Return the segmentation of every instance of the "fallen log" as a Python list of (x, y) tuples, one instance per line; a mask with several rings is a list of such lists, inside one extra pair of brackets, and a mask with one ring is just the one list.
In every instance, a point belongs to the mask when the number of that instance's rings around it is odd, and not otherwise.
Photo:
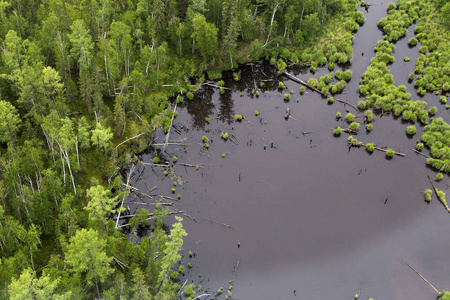
[(343, 100), (338, 99), (333, 96), (330, 96), (327, 94), (322, 93), (320, 90), (312, 86), (306, 82), (298, 78), (293, 76), (286, 72), (281, 73), (290, 79), (305, 86), (314, 91), (317, 92), (325, 97), (329, 97), (334, 99), (335, 101), (348, 105), (357, 111), (358, 111), (357, 107), (350, 103)]
[[(441, 203), (442, 203), (449, 213), (450, 213), (450, 209), (447, 204), (445, 198), (441, 198), (441, 196), (438, 189), (436, 187), (432, 181), (429, 175), (427, 175), (428, 178), (434, 190), (437, 197)], [(442, 190), (441, 192), (443, 193)]]

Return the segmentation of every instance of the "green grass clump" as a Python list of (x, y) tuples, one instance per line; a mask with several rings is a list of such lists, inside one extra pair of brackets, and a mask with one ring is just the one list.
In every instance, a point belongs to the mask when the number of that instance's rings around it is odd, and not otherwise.
[(431, 201), (432, 191), (431, 189), (426, 189), (424, 192), (424, 197), (425, 201), (429, 203)]
[(295, 92), (292, 90), (290, 90), (290, 94), (293, 94)]
[(255, 111), (255, 116), (259, 116), (260, 115), (259, 111)]
[(290, 99), (290, 94), (284, 94), (284, 100), (289, 101)]
[(409, 126), (408, 126), (406, 131), (408, 135), (415, 135), (417, 132), (417, 130), (415, 126), (413, 125)]
[(179, 277), (179, 273), (177, 272), (172, 272), (170, 275), (171, 280), (175, 282), (177, 281)]
[(404, 57), (404, 61), (406, 62), (409, 62), (410, 60), (410, 58), (408, 57)]
[(220, 80), (217, 82), (217, 86), (222, 87), (223, 87), (225, 83), (224, 80)]
[(418, 39), (414, 37), (412, 39), (411, 37), (408, 41), (408, 45), (411, 46), (416, 46), (418, 42)]
[(302, 96), (305, 92), (305, 87), (303, 86), (301, 86), (300, 91), (300, 92)]
[(374, 118), (373, 112), (371, 110), (367, 110), (365, 113), (365, 118), (367, 122), (372, 122)]
[(153, 158), (153, 162), (156, 164), (160, 163), (161, 159), (160, 161), (160, 158), (157, 156)]
[(222, 131), (220, 137), (225, 140), (227, 140), (229, 137), (228, 133), (226, 131), (225, 133), (223, 132)]
[(206, 136), (202, 136), (202, 139), (203, 143), (208, 143), (209, 142), (209, 138)]
[(391, 158), (395, 155), (395, 151), (389, 148), (389, 150), (388, 148), (386, 152), (386, 156), (387, 158)]
[(261, 88), (265, 86), (265, 83), (264, 82), (260, 82), (260, 86)]
[(258, 98), (260, 94), (259, 91), (256, 91), (256, 95)]
[(209, 125), (210, 123), (210, 118), (208, 117), (206, 117), (205, 120)]
[(336, 136), (338, 136), (342, 133), (342, 129), (339, 125), (337, 128), (333, 130), (333, 134)]
[(239, 73), (233, 72), (233, 77), (234, 81), (239, 81), (240, 79), (239, 75), (237, 74)]
[(318, 83), (317, 79), (313, 78), (309, 78), (311, 79), (308, 79), (307, 83), (312, 86), (314, 87), (318, 87)]
[(188, 100), (192, 100), (194, 98), (194, 94), (192, 92), (188, 92), (187, 91), (186, 96), (188, 99)]
[(243, 115), (236, 114), (235, 116), (235, 120), (239, 122), (242, 121), (243, 117), (244, 119)]
[(173, 183), (174, 188), (175, 187), (177, 186), (177, 182), (175, 180)]
[(219, 90), (219, 91), (222, 96), (225, 92), (223, 88), (221, 87)]
[(437, 112), (437, 108), (438, 107), (435, 106), (431, 107), (428, 111), (429, 115), (431, 115), (431, 116), (435, 114)]
[(172, 159), (173, 163), (175, 163), (179, 160), (178, 159), (175, 155)]
[(224, 153), (222, 153), (222, 158), (225, 158), (226, 156), (226, 154)]
[(173, 188), (171, 189), (172, 193), (175, 193), (177, 191), (175, 190), (177, 189)]
[(361, 125), (357, 122), (352, 122), (349, 126), (349, 128), (354, 131), (355, 131), (359, 130), (360, 126)]
[(442, 104), (446, 104), (447, 102), (447, 97), (443, 96), (440, 97), (440, 101)]
[(333, 104), (335, 100), (334, 98), (330, 97), (328, 99), (328, 103), (331, 104)]
[(373, 124), (371, 123), (367, 123), (366, 125), (366, 129), (367, 131), (371, 131), (373, 128)]
[(276, 63), (276, 59), (272, 57), (270, 60), (270, 65), (274, 66)]
[(352, 122), (355, 118), (355, 116), (353, 114), (349, 113), (347, 113), (345, 117), (345, 120), (348, 122)]
[(194, 292), (195, 286), (194, 284), (190, 284), (186, 286), (183, 291), (184, 294), (186, 299), (192, 299), (197, 296), (195, 290)]
[(342, 117), (342, 116), (341, 112), (337, 112), (336, 115), (336, 119), (341, 119)]
[(375, 150), (375, 145), (372, 143), (367, 143), (365, 146), (366, 150), (371, 153)]
[(439, 172), (436, 177), (437, 182), (438, 181), (442, 180), (443, 176), (443, 174)]
[(278, 87), (281, 89), (286, 89), (286, 87), (283, 82), (280, 81)]
[(182, 98), (179, 94), (176, 98), (176, 103), (178, 104), (182, 102)]
[(187, 265), (188, 268), (192, 268), (192, 264), (189, 262)]
[(179, 193), (177, 196), (178, 201), (179, 200), (181, 199), (181, 195)]
[(424, 148), (424, 144), (422, 142), (418, 142), (416, 145), (416, 149), (420, 151), (421, 150)]

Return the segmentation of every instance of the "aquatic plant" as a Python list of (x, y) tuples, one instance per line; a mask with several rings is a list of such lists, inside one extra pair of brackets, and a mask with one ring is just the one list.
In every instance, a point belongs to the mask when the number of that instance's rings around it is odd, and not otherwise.
[(333, 104), (335, 100), (333, 97), (329, 97), (328, 99), (328, 103), (331, 104)]
[(224, 153), (222, 153), (222, 158), (225, 158), (226, 154)]
[(421, 150), (424, 148), (424, 144), (422, 142), (418, 142), (416, 145), (416, 149), (420, 151)]
[(173, 163), (176, 163), (178, 160), (179, 159), (175, 156), (174, 155), (172, 159)]
[(158, 164), (160, 162), (160, 158), (157, 156), (153, 158), (153, 162), (156, 164)]
[(418, 42), (417, 38), (413, 37), (412, 39), (411, 37), (408, 41), (408, 45), (412, 46), (416, 46)]
[(233, 72), (233, 77), (234, 81), (239, 81), (240, 79), (239, 75), (237, 74), (239, 73)]
[(244, 119), (243, 115), (236, 114), (235, 116), (235, 120), (239, 122), (242, 121), (243, 117)]
[(371, 123), (367, 123), (366, 125), (366, 129), (367, 131), (371, 131), (373, 128), (373, 124)]
[(301, 94), (303, 95), (305, 92), (305, 87), (303, 86), (301, 86), (300, 91)]
[(173, 183), (174, 188), (175, 187), (177, 186), (177, 182), (175, 180)]
[(264, 82), (260, 82), (260, 86), (261, 88), (265, 86), (265, 83)]
[(347, 113), (345, 117), (345, 120), (348, 122), (352, 122), (355, 118), (355, 116), (351, 113)]
[(276, 59), (272, 57), (271, 59), (270, 57), (270, 65), (274, 66), (276, 63)]
[(164, 176), (168, 176), (169, 172), (168, 174), (168, 171), (164, 170), (166, 171), (163, 172)]
[(179, 273), (175, 271), (176, 272), (172, 272), (170, 275), (171, 280), (175, 282), (177, 281), (179, 277)]
[(289, 99), (290, 101), (290, 94), (284, 94), (284, 100), (288, 101)]
[(338, 136), (342, 133), (342, 129), (339, 125), (337, 128), (333, 130), (333, 134), (336, 136)]
[(224, 80), (219, 80), (216, 85), (220, 87), (223, 87), (225, 83)]
[(367, 143), (365, 146), (366, 150), (371, 153), (375, 150), (375, 145), (372, 143)]
[(206, 136), (202, 136), (202, 139), (203, 143), (207, 143), (209, 140), (210, 139)]
[(229, 137), (228, 133), (226, 131), (225, 133), (223, 132), (222, 131), (220, 137), (225, 140), (227, 140)]
[(195, 286), (194, 284), (190, 284), (186, 286), (183, 291), (184, 294), (186, 299), (192, 299), (197, 296), (195, 290), (194, 292)]
[(210, 122), (210, 118), (208, 117), (206, 117), (205, 120), (209, 125)]
[(178, 201), (179, 200), (181, 199), (181, 195), (179, 193), (177, 196)]
[(360, 124), (357, 122), (352, 122), (349, 126), (349, 127), (351, 130), (356, 131), (360, 128)]
[(440, 97), (440, 101), (442, 104), (446, 104), (447, 102), (447, 97), (443, 96)]
[(187, 267), (190, 268), (192, 268), (193, 267), (191, 263), (189, 263), (191, 262), (187, 263)]
[(260, 115), (259, 111), (255, 111), (255, 116), (259, 116)]
[(259, 91), (256, 91), (256, 95), (258, 98), (260, 94)]
[(391, 158), (395, 155), (395, 151), (389, 148), (386, 150), (386, 156), (387, 158)]
[(342, 116), (341, 112), (337, 112), (336, 115), (336, 119), (340, 119)]
[(315, 87), (319, 86), (318, 85), (318, 83), (317, 79), (313, 78), (309, 78), (311, 79), (308, 79), (307, 83), (312, 86)]
[(182, 102), (182, 98), (179, 94), (176, 98), (176, 103), (178, 104)]
[(177, 189), (173, 188), (171, 189), (172, 193), (175, 193), (177, 191), (175, 190)]
[(431, 189), (426, 189), (424, 192), (424, 200), (429, 203), (431, 201), (432, 191)]
[(186, 96), (188, 99), (188, 100), (192, 100), (194, 98), (194, 94), (192, 92), (188, 92), (187, 91)]
[(434, 115), (437, 111), (437, 107), (434, 106), (432, 107), (428, 110), (428, 114), (430, 115)]
[[(197, 288), (197, 289), (199, 292), (203, 291), (203, 287), (200, 283)], [(199, 277), (201, 277), (200, 275)]]
[(373, 112), (371, 110), (367, 110), (365, 113), (365, 118), (367, 122), (372, 122), (374, 118)]
[(221, 87), (219, 90), (219, 91), (222, 96), (225, 92), (223, 88)]
[(409, 126), (408, 126), (406, 131), (408, 135), (415, 135), (417, 132), (417, 130), (415, 126), (413, 125)]
[(280, 81), (278, 85), (279, 88), (282, 89), (286, 89), (286, 87), (283, 82)]
[(436, 177), (436, 180), (439, 181), (443, 178), (443, 174), (439, 172)]
[(404, 61), (406, 62), (409, 62), (410, 60), (410, 58), (408, 57), (404, 57)]

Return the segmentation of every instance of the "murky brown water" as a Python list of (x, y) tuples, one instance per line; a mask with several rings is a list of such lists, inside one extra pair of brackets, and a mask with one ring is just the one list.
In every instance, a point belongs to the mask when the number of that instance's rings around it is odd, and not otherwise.
[[(450, 288), (450, 255), (450, 239), (446, 238), (450, 224), (450, 216), (435, 198), (428, 206), (423, 200), (422, 191), (431, 187), (426, 176), (435, 177), (435, 172), (425, 167), (425, 157), (415, 154), (412, 149), (418, 137), (406, 138), (406, 125), (390, 116), (376, 117), (373, 131), (367, 134), (363, 128), (357, 136), (359, 140), (388, 146), (406, 153), (406, 158), (396, 157), (388, 161), (380, 151), (369, 155), (364, 149), (348, 148), (345, 134), (339, 138), (333, 137), (332, 129), (343, 122), (334, 120), (337, 110), (344, 114), (346, 108), (338, 103), (330, 105), (313, 91), (300, 96), (298, 84), (278, 76), (270, 66), (262, 64), (254, 67), (258, 90), (260, 80), (268, 80), (259, 98), (250, 94), (253, 84), (251, 66), (242, 67), (242, 81), (234, 82), (228, 73), (225, 86), (233, 90), (220, 95), (218, 91), (207, 87), (190, 102), (185, 102), (178, 110), (171, 136), (171, 140), (187, 138), (188, 147), (170, 146), (164, 156), (176, 155), (181, 163), (204, 165), (200, 170), (175, 164), (176, 173), (186, 182), (176, 188), (182, 199), (173, 205), (196, 218), (197, 223), (184, 216), (184, 226), (189, 235), (185, 238), (183, 263), (191, 262), (193, 266), (185, 278), (214, 292), (221, 286), (228, 288), (234, 275), (234, 265), (239, 261), (232, 292), (235, 299), (351, 299), (361, 288), (361, 299), (435, 299), (435, 292), (405, 265), (404, 260), (412, 265), (439, 289)], [(370, 62), (376, 42), (382, 37), (375, 24), (385, 13), (386, 3), (374, 2), (366, 17), (366, 23), (356, 34), (352, 63), (353, 79), (339, 98), (356, 104), (358, 100), (356, 91), (360, 77)], [(418, 48), (409, 49), (406, 42), (413, 33), (411, 28), (407, 37), (397, 42), (396, 61), (391, 67), (396, 84), (405, 84), (414, 95), (413, 87), (407, 81), (408, 74), (413, 70)], [(147, 176), (148, 186), (157, 185), (157, 193), (171, 195), (172, 180), (163, 176), (161, 168), (141, 167), (141, 179)], [(234, 135), (240, 142), (224, 141), (219, 137), (222, 131)], [(292, 70), (293, 74), (305, 80), (312, 76), (306, 71)], [(209, 151), (205, 152), (201, 138), (204, 134), (211, 140)], [(283, 94), (290, 90), (294, 91), (289, 102), (283, 101)], [(289, 90), (277, 90), (278, 80), (283, 80)], [(437, 106), (437, 97), (427, 95), (424, 99)], [(294, 119), (284, 120), (284, 114), (288, 106)], [(234, 114), (241, 114), (246, 118), (241, 122), (234, 122)], [(318, 78), (329, 71), (320, 69), (314, 76)], [(446, 175), (439, 187), (444, 189), (449, 179)], [(143, 161), (150, 162), (152, 154), (142, 156)], [(192, 251), (197, 255), (189, 260), (187, 251)], [(441, 105), (440, 117), (448, 115)], [(412, 62), (404, 63), (403, 56), (409, 56)], [(156, 142), (162, 142), (164, 136), (160, 132)], [(211, 119), (210, 125), (205, 122), (206, 116)], [(230, 224), (231, 229), (217, 223)], [(271, 149), (269, 141), (273, 141), (275, 147)], [(255, 110), (261, 113), (255, 117)]]

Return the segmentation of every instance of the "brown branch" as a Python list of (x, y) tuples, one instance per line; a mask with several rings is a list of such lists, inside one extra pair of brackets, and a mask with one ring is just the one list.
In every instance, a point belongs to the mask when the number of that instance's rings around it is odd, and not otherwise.
[(437, 197), (441, 203), (442, 203), (449, 213), (450, 213), (450, 209), (447, 204), (445, 200), (441, 198), (438, 192), (439, 191), (434, 184), (431, 179), (429, 175), (427, 175), (428, 178), (434, 190)]
[(427, 158), (428, 158), (430, 157), (425, 154), (421, 152), (416, 150), (417, 149), (412, 148), (412, 150), (418, 154), (419, 154)]
[(213, 85), (215, 84), (207, 83), (206, 82), (201, 85), (207, 85), (213, 87), (225, 89), (229, 90), (233, 90), (232, 89), (221, 86)]
[[(399, 156), (404, 157), (406, 156), (406, 154), (399, 152), (394, 151), (394, 154)], [(378, 147), (374, 147), (374, 149), (379, 151), (386, 152), (387, 152), (387, 149), (383, 149)]]
[(241, 258), (240, 256), (234, 268), (234, 272), (233, 274), (232, 281), (234, 284), (234, 281), (238, 267), (238, 266), (240, 262)]
[(405, 261), (405, 264), (410, 268), (421, 278), (432, 288), (434, 289), (436, 293), (440, 293), (439, 292), (429, 281), (416, 270), (410, 265)]

